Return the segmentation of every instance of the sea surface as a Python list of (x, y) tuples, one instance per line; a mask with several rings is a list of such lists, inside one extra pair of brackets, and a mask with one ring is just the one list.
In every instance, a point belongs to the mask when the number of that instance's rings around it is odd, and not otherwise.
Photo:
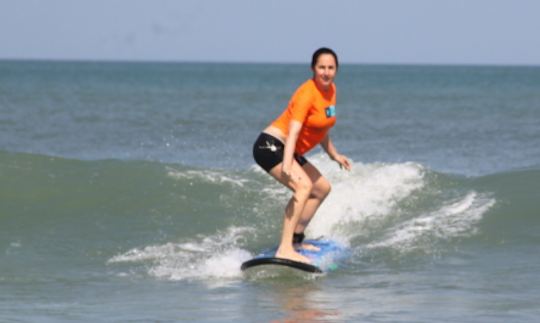
[(239, 265), (279, 240), (283, 210), (291, 194), (255, 166), (251, 156), (252, 144), (259, 132), (283, 110), (296, 87), (310, 77), (309, 65), (10, 61), (0, 61), (0, 322), (512, 322), (539, 322), (540, 312), (540, 67), (341, 65), (336, 82), (338, 88), (337, 123), (330, 134), (336, 147), (353, 161), (353, 170), (343, 171), (317, 148), (306, 157), (331, 181), (333, 189), (307, 231), (308, 237), (326, 236), (349, 246), (352, 255), (336, 270), (324, 275), (245, 277)]

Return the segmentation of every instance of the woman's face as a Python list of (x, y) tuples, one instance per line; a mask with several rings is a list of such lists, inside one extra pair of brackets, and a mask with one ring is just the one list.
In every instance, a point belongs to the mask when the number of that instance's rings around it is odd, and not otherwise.
[(321, 54), (318, 58), (316, 63), (314, 67), (313, 66), (314, 79), (318, 86), (326, 90), (329, 89), (334, 80), (337, 70), (336, 62), (332, 54)]

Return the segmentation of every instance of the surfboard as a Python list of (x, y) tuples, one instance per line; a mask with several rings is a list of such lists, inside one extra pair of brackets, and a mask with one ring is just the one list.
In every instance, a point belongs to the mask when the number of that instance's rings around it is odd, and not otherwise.
[(348, 249), (343, 245), (335, 241), (326, 239), (308, 239), (303, 242), (309, 244), (319, 247), (318, 251), (302, 249), (297, 249), (297, 251), (311, 260), (311, 264), (304, 263), (275, 257), (276, 247), (264, 250), (252, 259), (245, 262), (241, 265), (241, 271), (248, 272), (257, 269), (257, 270), (264, 269), (270, 270), (275, 269), (277, 270), (287, 268), (309, 273), (324, 273), (335, 270), (339, 267), (341, 261), (347, 257)]

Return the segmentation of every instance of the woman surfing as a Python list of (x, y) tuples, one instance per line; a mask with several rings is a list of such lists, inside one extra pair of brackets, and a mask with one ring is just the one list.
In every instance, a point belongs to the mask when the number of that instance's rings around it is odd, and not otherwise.
[(253, 146), (253, 155), (256, 162), (261, 167), (280, 183), (292, 190), (293, 194), (285, 209), (284, 219), (281, 240), (274, 257), (307, 263), (311, 263), (309, 259), (296, 251), (295, 246), (308, 249), (317, 248), (308, 244), (302, 244), (305, 229), (321, 204), (330, 192), (331, 186), (329, 182), (319, 171), (316, 167), (305, 158), (304, 154), (320, 144), (329, 157), (336, 162), (343, 168), (350, 170), (351, 164), (347, 157), (338, 153), (330, 137), (329, 132), (336, 122), (336, 88), (334, 81), (338, 68), (338, 57), (332, 49), (322, 47), (313, 53), (311, 64), (313, 77), (302, 84), (294, 93), (282, 114), (263, 130)]

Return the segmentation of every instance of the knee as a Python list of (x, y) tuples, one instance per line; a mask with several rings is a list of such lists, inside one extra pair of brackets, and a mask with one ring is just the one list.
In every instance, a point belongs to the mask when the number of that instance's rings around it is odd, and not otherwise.
[(314, 187), (312, 182), (308, 180), (301, 180), (303, 181), (298, 181), (295, 186), (295, 195), (299, 198), (303, 199), (307, 199), (312, 193)]
[(323, 183), (321, 190), (321, 192), (324, 198), (331, 192), (332, 188), (331, 184), (326, 179)]
[(317, 198), (321, 200), (324, 200), (332, 190), (331, 184), (325, 179), (320, 181), (319, 181), (316, 186), (316, 190), (315, 188), (312, 193), (312, 197)]

